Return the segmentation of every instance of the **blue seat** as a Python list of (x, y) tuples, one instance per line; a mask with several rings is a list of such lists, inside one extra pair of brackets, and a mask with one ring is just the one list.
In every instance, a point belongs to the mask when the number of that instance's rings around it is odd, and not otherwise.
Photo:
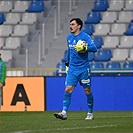
[(0, 24), (3, 24), (4, 20), (5, 22), (5, 17), (3, 13), (0, 13)]
[(92, 35), (94, 31), (94, 29), (93, 24), (84, 24), (82, 28), (82, 31), (86, 32), (88, 35)]
[(32, 0), (28, 9), (28, 12), (41, 12), (45, 10), (44, 0), (43, 2), (42, 0), (38, 1), (33, 0), (33, 2)]
[(94, 36), (93, 38), (94, 42), (99, 50), (99, 47), (100, 49), (103, 44), (103, 40), (101, 36)]
[(101, 62), (93, 62), (89, 64), (91, 65), (90, 66), (92, 70), (104, 70), (104, 64)]
[(89, 61), (93, 61), (95, 56), (96, 55), (92, 52), (88, 52), (88, 59)]
[(128, 27), (125, 33), (123, 34), (128, 35), (133, 35), (133, 23), (132, 20), (130, 24), (128, 24)]
[(112, 53), (110, 49), (102, 49), (98, 50), (98, 51), (96, 55), (94, 60), (97, 61), (109, 61), (111, 59), (112, 55)]
[(94, 2), (94, 6), (92, 10), (93, 11), (106, 11), (108, 8), (109, 7), (108, 2), (107, 0), (97, 0)]
[(57, 63), (56, 68), (59, 68), (59, 70), (57, 70), (56, 71), (56, 75), (59, 75), (59, 71), (60, 69), (62, 71), (66, 71), (66, 67), (64, 62), (59, 62), (61, 63)]
[(66, 62), (67, 54), (67, 49), (64, 53), (64, 58), (63, 56), (62, 62)]
[(108, 62), (106, 65), (106, 69), (109, 70), (120, 70), (121, 69), (121, 65), (120, 62)]
[(133, 70), (133, 62), (124, 62), (123, 65), (123, 69), (129, 70)]
[(100, 12), (89, 12), (87, 15), (87, 17), (85, 21), (83, 22), (86, 24), (98, 24), (102, 18)]

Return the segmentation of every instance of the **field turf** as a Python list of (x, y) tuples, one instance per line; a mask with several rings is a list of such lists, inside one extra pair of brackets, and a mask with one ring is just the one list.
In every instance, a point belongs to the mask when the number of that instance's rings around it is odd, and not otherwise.
[(133, 133), (133, 113), (131, 112), (124, 111), (116, 112), (94, 112), (94, 117), (96, 118), (92, 121), (88, 121), (83, 119), (86, 117), (86, 112), (82, 111), (69, 111), (68, 114), (68, 118), (67, 120), (63, 120), (57, 119), (53, 116), (54, 112), (44, 111), (46, 112), (0, 112), (0, 133), (69, 133), (118, 133)]

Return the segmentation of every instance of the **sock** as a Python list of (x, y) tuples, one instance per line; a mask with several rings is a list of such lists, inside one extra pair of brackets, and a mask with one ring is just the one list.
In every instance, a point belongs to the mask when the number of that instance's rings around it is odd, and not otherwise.
[(66, 112), (67, 112), (69, 106), (71, 101), (71, 93), (67, 92), (64, 93), (63, 108), (63, 111)]
[(93, 105), (94, 99), (92, 93), (92, 91), (90, 94), (86, 94), (87, 98), (88, 110), (89, 115), (90, 114), (93, 113)]

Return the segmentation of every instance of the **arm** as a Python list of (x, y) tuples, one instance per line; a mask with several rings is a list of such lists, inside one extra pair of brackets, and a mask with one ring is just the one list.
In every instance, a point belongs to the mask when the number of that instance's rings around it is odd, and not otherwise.
[(4, 85), (3, 86), (5, 85), (6, 73), (6, 65), (3, 61), (2, 68), (2, 72), (1, 70), (2, 74), (0, 79), (0, 83)]
[(97, 48), (94, 42), (90, 36), (89, 35), (87, 39), (88, 47), (88, 52), (97, 52)]
[(92, 44), (89, 44), (88, 48), (88, 52), (97, 52), (97, 48), (94, 42), (90, 43)]
[(97, 48), (93, 40), (91, 39), (89, 44), (88, 45), (88, 52), (97, 52)]
[(66, 60), (65, 64), (68, 68), (69, 64), (69, 57), (70, 49), (68, 48), (66, 56)]

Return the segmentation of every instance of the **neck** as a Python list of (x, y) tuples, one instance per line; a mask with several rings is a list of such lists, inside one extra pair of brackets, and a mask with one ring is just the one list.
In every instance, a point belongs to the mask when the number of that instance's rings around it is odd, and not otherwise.
[(77, 30), (74, 34), (74, 36), (77, 36), (80, 32), (80, 30)]

